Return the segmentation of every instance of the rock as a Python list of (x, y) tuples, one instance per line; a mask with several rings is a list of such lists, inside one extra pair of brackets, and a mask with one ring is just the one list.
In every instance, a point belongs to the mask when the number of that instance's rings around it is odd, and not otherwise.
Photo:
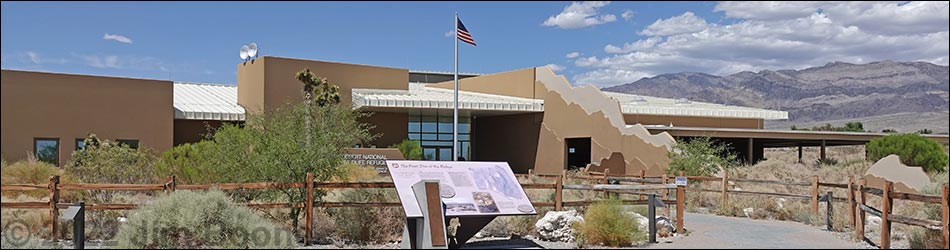
[(778, 198), (776, 202), (778, 209), (784, 209), (784, 204), (786, 201), (786, 199), (782, 198)]
[(584, 221), (582, 217), (576, 210), (571, 210), (567, 211), (553, 211), (546, 213), (543, 218), (536, 222), (535, 226), (538, 233), (539, 239), (547, 241), (555, 241), (570, 242), (574, 241), (574, 232), (571, 227), (572, 223)]
[(648, 230), (648, 225), (649, 221), (646, 217), (634, 212), (627, 212), (634, 216), (638, 223), (638, 228), (639, 226), (640, 231), (645, 232), (649, 231)]
[(743, 208), (744, 215), (751, 218), (754, 212), (754, 208), (745, 208), (744, 210)]
[(480, 231), (481, 232), (477, 232), (474, 236), (474, 238), (479, 239), (486, 238), (486, 235)]
[(662, 216), (657, 216), (656, 220), (657, 234), (658, 237), (670, 237), (674, 236), (676, 232), (676, 228), (673, 226), (672, 222), (669, 218)]

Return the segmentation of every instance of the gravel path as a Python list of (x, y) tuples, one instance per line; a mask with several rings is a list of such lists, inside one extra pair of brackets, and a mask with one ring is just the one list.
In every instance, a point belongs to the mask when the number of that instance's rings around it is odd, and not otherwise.
[(651, 245), (645, 248), (666, 249), (696, 248), (733, 249), (850, 249), (861, 248), (860, 244), (839, 238), (834, 234), (815, 227), (792, 222), (756, 220), (741, 218), (737, 218), (698, 214), (685, 214), (685, 227), (690, 232), (689, 236), (678, 239), (672, 243)]

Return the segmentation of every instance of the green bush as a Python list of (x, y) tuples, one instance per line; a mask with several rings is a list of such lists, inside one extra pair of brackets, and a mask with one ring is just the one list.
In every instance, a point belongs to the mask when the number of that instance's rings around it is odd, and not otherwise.
[(167, 249), (172, 248), (230, 248), (293, 248), (296, 241), (291, 233), (278, 227), (258, 216), (252, 211), (244, 206), (233, 204), (223, 192), (217, 191), (202, 192), (178, 191), (170, 195), (161, 197), (154, 202), (133, 212), (126, 223), (121, 226), (117, 236), (118, 248), (130, 249), (153, 248)]
[(910, 166), (917, 166), (921, 167), (928, 173), (942, 172), (950, 161), (942, 146), (938, 142), (921, 136), (917, 134), (908, 133), (910, 134), (902, 134), (890, 135), (872, 140), (866, 145), (867, 154), (870, 161), (877, 161), (889, 155), (898, 155), (903, 163)]
[(669, 155), (671, 162), (669, 167), (667, 173), (676, 175), (679, 171), (683, 171), (688, 175), (704, 176), (719, 172), (719, 167), (728, 168), (737, 164), (737, 156), (729, 151), (725, 145), (718, 143), (714, 143), (708, 136), (687, 141), (678, 141)]
[(614, 247), (624, 247), (632, 245), (635, 240), (641, 239), (644, 232), (640, 231), (636, 218), (625, 210), (620, 200), (613, 199), (610, 199), (597, 202), (588, 207), (584, 215), (584, 220), (574, 225), (577, 239), (583, 244), (592, 245), (602, 245)]
[(214, 144), (210, 141), (200, 141), (202, 142), (185, 144), (176, 146), (171, 149), (164, 152), (156, 166), (156, 171), (159, 176), (163, 176), (175, 175), (177, 183), (190, 184), (203, 184), (216, 183), (218, 179), (211, 169), (204, 165), (207, 160), (208, 155)]
[(401, 142), (397, 144), (391, 145), (390, 148), (398, 148), (406, 160), (422, 160), (422, 149), (421, 145), (419, 141), (406, 139)]
[(64, 168), (67, 174), (75, 177), (78, 181), (88, 183), (111, 183), (134, 184), (146, 184), (157, 183), (165, 178), (157, 178), (154, 170), (157, 159), (156, 153), (148, 149), (133, 149), (124, 144), (105, 140), (99, 140), (94, 134), (85, 139), (85, 147), (81, 150), (74, 151), (71, 158)]

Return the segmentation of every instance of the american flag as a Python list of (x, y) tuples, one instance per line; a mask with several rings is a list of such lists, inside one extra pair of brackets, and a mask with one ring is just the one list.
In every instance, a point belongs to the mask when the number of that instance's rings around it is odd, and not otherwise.
[(457, 34), (457, 38), (462, 41), (470, 44), (474, 46), (477, 46), (473, 38), (464, 25), (461, 21), (461, 20), (457, 18), (457, 28), (456, 32)]

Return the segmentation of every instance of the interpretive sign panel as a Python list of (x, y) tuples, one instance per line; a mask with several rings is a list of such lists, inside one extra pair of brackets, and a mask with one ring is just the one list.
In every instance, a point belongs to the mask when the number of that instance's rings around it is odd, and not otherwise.
[(511, 215), (533, 215), (537, 213), (508, 164), (504, 162), (457, 162), (435, 161), (395, 161), (389, 160), (387, 165), (407, 217), (423, 217), (422, 213), (411, 188), (415, 184), (422, 180), (439, 180), (441, 197), (446, 207), (446, 216), (488, 216)]

